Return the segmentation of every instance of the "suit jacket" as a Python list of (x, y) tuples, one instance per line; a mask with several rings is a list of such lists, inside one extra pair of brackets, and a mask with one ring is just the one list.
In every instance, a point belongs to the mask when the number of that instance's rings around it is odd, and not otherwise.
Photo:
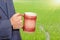
[(0, 0), (0, 40), (21, 40), (21, 39), (20, 35), (19, 30), (14, 30), (13, 31), (12, 26), (9, 19), (11, 18), (11, 17), (15, 12), (12, 0)]

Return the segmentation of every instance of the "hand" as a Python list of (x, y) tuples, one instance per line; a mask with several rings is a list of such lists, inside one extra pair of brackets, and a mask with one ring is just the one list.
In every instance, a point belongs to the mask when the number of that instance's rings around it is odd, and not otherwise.
[(13, 27), (13, 29), (19, 29), (23, 27), (22, 22), (22, 16), (18, 13), (15, 14), (10, 18), (11, 24)]

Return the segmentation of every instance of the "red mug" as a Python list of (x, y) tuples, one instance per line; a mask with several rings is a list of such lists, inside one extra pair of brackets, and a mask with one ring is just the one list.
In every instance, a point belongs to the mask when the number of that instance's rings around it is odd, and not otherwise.
[(23, 27), (23, 31), (30, 32), (34, 32), (36, 27), (36, 21), (37, 17), (36, 13), (30, 12), (25, 12), (24, 15), (24, 20)]

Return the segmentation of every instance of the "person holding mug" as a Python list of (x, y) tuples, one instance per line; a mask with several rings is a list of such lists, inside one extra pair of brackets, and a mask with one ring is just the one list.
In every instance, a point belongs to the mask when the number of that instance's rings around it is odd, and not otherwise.
[[(24, 30), (22, 31), (33, 32), (35, 31), (36, 19), (37, 17), (35, 13), (29, 12), (25, 12), (25, 14), (15, 13), (14, 5), (13, 4), (13, 0), (0, 0), (0, 40), (22, 40), (21, 37), (19, 30), (21, 28)], [(22, 25), (22, 17), (24, 17), (24, 21)]]
[(13, 4), (13, 0), (0, 0), (0, 40), (22, 40), (21, 37), (19, 30), (19, 29), (23, 27), (22, 24), (22, 22), (21, 17), (19, 13), (15, 13), (14, 7)]

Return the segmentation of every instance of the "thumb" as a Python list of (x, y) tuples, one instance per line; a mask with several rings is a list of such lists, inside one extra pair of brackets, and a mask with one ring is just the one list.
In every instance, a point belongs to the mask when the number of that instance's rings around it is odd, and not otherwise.
[(21, 13), (17, 13), (13, 15), (16, 17), (21, 15), (19, 14)]

